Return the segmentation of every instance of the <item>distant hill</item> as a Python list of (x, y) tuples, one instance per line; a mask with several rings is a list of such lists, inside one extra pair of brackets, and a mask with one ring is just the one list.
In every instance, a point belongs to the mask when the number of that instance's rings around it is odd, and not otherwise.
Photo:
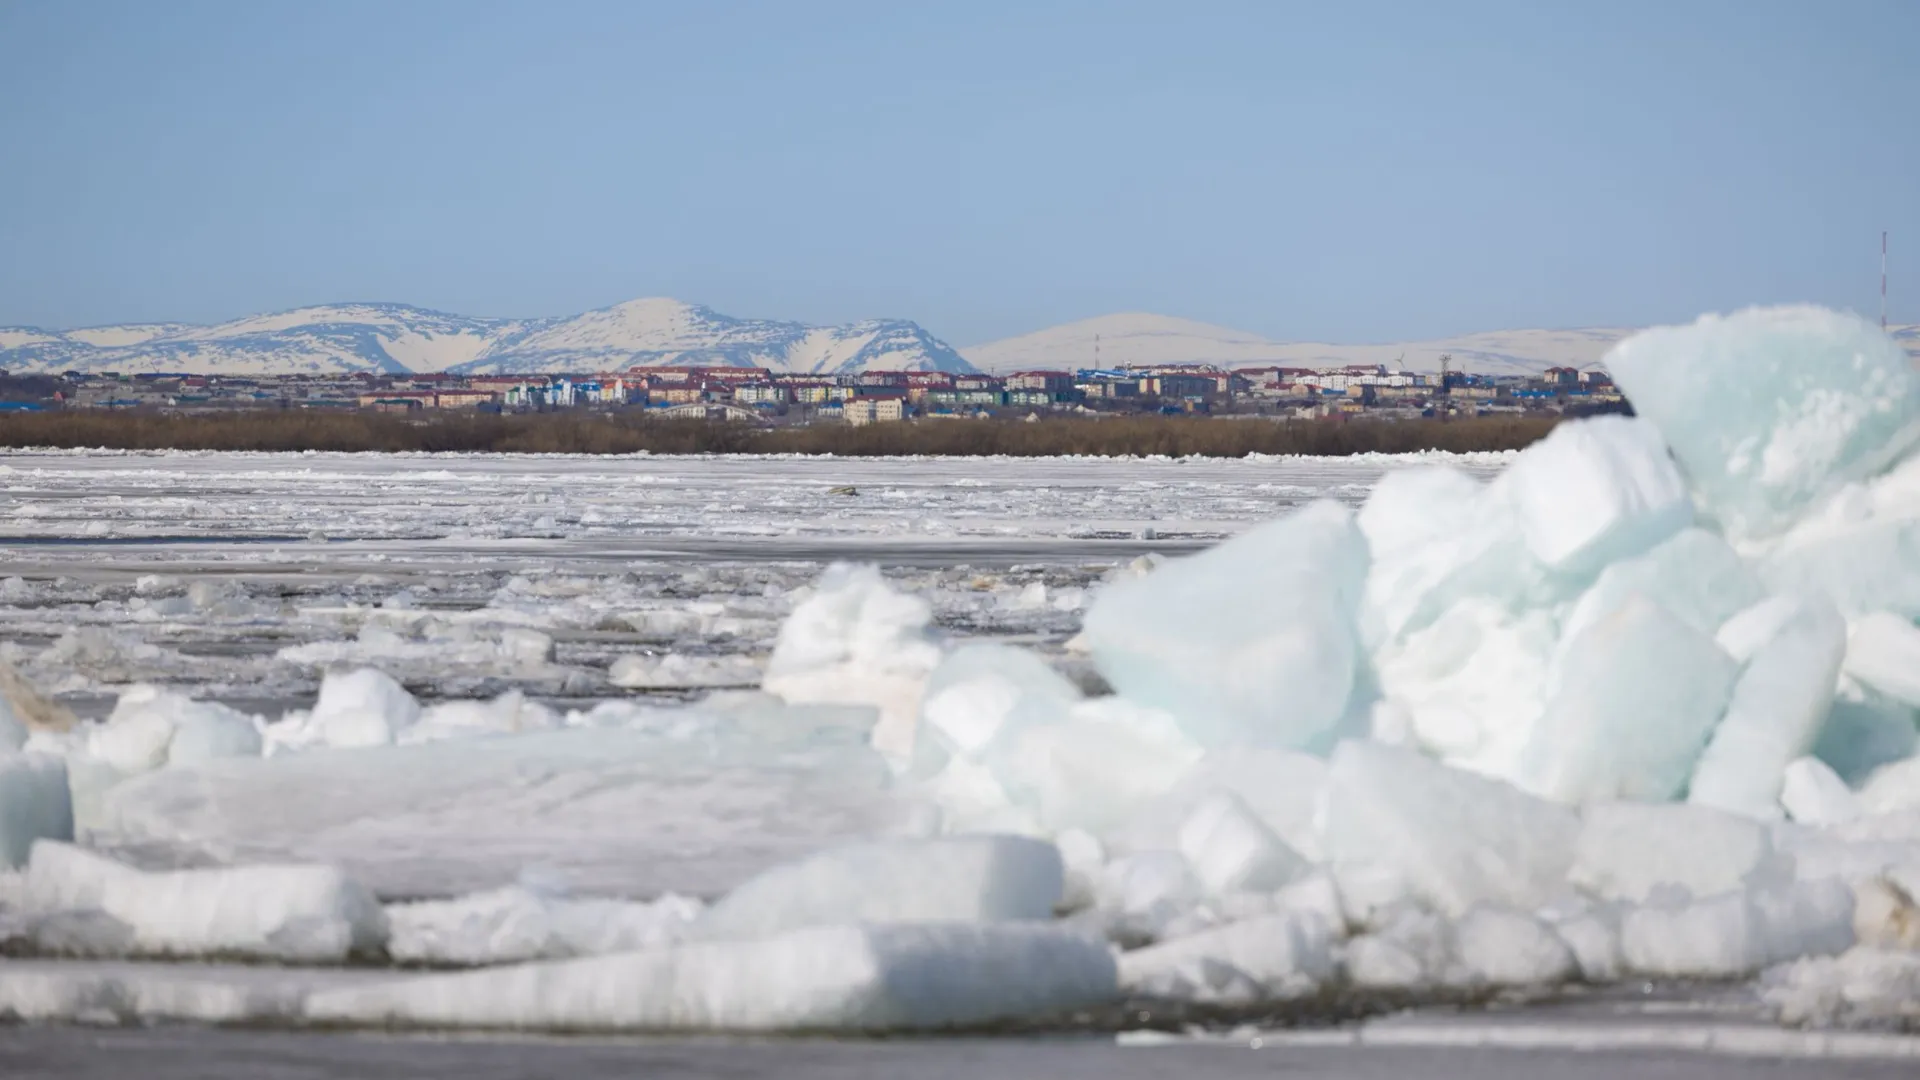
[[(1451, 354), (1457, 369), (1491, 373), (1533, 374), (1554, 366), (1593, 366), (1630, 328), (1492, 331), (1437, 340), (1382, 344), (1279, 343), (1247, 332), (1152, 314), (1115, 314), (1054, 327), (957, 351), (911, 320), (876, 320), (833, 326), (737, 318), (671, 299), (649, 297), (565, 318), (514, 320), (461, 316), (394, 304), (346, 304), (309, 307), (206, 326), (175, 323), (132, 324), (61, 331), (0, 326), (0, 370), (28, 374), (80, 371), (224, 373), (233, 375), (446, 372), (481, 374), (622, 370), (638, 366), (753, 366), (791, 373), (848, 374), (870, 371), (1008, 372), (1026, 369), (1070, 369), (1093, 366), (1096, 334), (1101, 364), (1209, 363), (1229, 367), (1385, 364), (1413, 371), (1436, 371), (1442, 355)], [(1920, 358), (1920, 326), (1899, 326), (1893, 335)]]
[[(1585, 367), (1597, 364), (1612, 345), (1635, 330), (1628, 328), (1490, 331), (1435, 340), (1382, 344), (1346, 344), (1275, 342), (1250, 333), (1177, 318), (1147, 314), (1117, 314), (1071, 323), (960, 350), (977, 369), (997, 374), (1026, 369), (1065, 369), (1093, 366), (1095, 335), (1099, 338), (1099, 363), (1105, 366), (1166, 363), (1209, 363), (1229, 367), (1289, 366), (1310, 367), (1382, 363), (1410, 371), (1437, 372), (1441, 355), (1452, 355), (1455, 369), (1494, 374), (1535, 374), (1552, 367)], [(1890, 328), (1910, 353), (1920, 358), (1920, 325)]]
[(959, 353), (914, 323), (902, 320), (877, 320), (830, 327), (729, 317), (700, 306), (659, 298), (637, 300), (571, 317), (531, 320), (474, 318), (391, 304), (326, 305), (245, 318), (213, 326), (146, 324), (59, 331), (0, 327), (0, 369), (18, 373), (82, 371), (223, 373), (232, 375), (442, 372), (474, 373), (589, 372), (643, 366), (755, 366), (796, 373), (852, 373), (881, 370), (972, 372)]

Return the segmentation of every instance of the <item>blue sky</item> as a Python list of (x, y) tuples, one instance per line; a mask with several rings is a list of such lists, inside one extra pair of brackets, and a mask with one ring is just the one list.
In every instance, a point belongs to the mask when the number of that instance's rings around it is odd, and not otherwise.
[(0, 323), (58, 327), (159, 319), (210, 321), (312, 303), (385, 299), (474, 315), (561, 315), (645, 295), (673, 295), (733, 314), (819, 321), (908, 316), (960, 346), (1112, 311), (1156, 311), (1298, 340), (1387, 341), (1503, 327), (1647, 324), (1755, 302), (1809, 300), (1876, 313), (1879, 231), (1893, 230), (1893, 319), (1920, 322), (1920, 10), (1913, 0), (1668, 0), (1664, 2), (993, 2), (614, 0), (610, 2), (135, 2), (0, 0)]

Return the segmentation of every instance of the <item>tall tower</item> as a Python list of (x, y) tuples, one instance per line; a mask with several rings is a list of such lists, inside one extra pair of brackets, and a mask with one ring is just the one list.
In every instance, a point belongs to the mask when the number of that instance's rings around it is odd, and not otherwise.
[(1096, 371), (1101, 370), (1100, 359), (1100, 336), (1097, 332), (1094, 336), (1093, 353), (1093, 367)]

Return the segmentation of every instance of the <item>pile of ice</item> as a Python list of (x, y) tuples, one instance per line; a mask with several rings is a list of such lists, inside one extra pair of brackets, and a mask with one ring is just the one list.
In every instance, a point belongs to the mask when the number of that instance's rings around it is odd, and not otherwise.
[[(940, 806), (948, 831), (991, 829), (1057, 839), (1067, 857), (1067, 892), (1113, 940), (1148, 946), (1121, 961), (1133, 988), (1198, 1000), (1245, 1001), (1332, 986), (1435, 990), (1643, 976), (1732, 978), (1803, 957), (1833, 955), (1915, 917), (1907, 882), (1920, 872), (1920, 765), (1914, 762), (1920, 674), (1920, 376), (1899, 346), (1864, 321), (1810, 307), (1752, 311), (1637, 335), (1606, 360), (1640, 415), (1567, 422), (1487, 484), (1446, 465), (1389, 473), (1358, 513), (1321, 501), (1198, 554), (1111, 583), (1093, 598), (1078, 642), (1114, 694), (1090, 698), (1034, 655), (1003, 646), (972, 646), (946, 653), (922, 680), (910, 739), (895, 725), (878, 741), (905, 780)], [(876, 586), (839, 571), (810, 606), (852, 622), (820, 640), (855, 638)], [(808, 700), (867, 700), (871, 667), (810, 685)], [(891, 671), (901, 683), (924, 667), (918, 639)]]

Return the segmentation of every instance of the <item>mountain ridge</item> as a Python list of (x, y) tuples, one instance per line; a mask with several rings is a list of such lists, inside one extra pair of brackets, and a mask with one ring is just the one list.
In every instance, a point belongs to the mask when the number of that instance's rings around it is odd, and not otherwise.
[(0, 369), (21, 373), (96, 372), (254, 375), (380, 373), (495, 374), (616, 370), (650, 366), (751, 366), (796, 373), (845, 374), (879, 370), (972, 372), (972, 368), (952, 347), (909, 320), (879, 319), (832, 326), (737, 318), (669, 298), (642, 298), (576, 315), (541, 319), (505, 319), (466, 316), (394, 303), (357, 302), (310, 306), (244, 317), (217, 324), (147, 323), (56, 331), (33, 327), (0, 327)]
[[(212, 325), (153, 322), (52, 330), (35, 327), (0, 327), (0, 369), (18, 373), (96, 372), (255, 375), (377, 373), (521, 374), (618, 370), (654, 366), (754, 366), (785, 373), (829, 375), (879, 371), (1009, 372), (1021, 370), (1085, 368), (1098, 365), (1215, 364), (1223, 367), (1384, 365), (1411, 371), (1436, 371), (1442, 356), (1451, 356), (1454, 369), (1494, 374), (1536, 374), (1550, 367), (1591, 367), (1634, 328), (1512, 329), (1401, 343), (1349, 344), (1274, 341), (1249, 332), (1168, 316), (1126, 312), (1085, 319), (957, 350), (909, 319), (876, 319), (830, 326), (726, 316), (707, 307), (654, 296), (568, 316), (527, 319), (473, 317), (389, 302), (346, 302), (252, 315)], [(1908, 351), (1920, 359), (1920, 325), (1889, 327)]]

